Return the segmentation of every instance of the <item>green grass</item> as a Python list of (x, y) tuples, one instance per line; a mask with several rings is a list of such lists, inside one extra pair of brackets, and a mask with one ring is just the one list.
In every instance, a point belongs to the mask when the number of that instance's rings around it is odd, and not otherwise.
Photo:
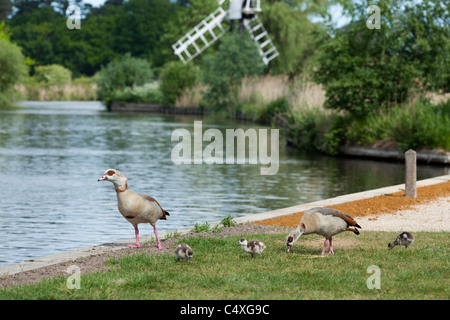
[[(253, 259), (236, 244), (243, 235), (219, 238), (205, 237), (194, 237), (183, 240), (194, 249), (193, 262), (176, 261), (173, 255), (157, 255), (135, 254), (107, 261), (112, 269), (105, 273), (81, 274), (81, 288), (69, 290), (66, 286), (67, 277), (45, 280), (36, 285), (19, 286), (0, 290), (0, 299), (222, 299), (431, 299), (450, 299), (450, 291), (448, 251), (448, 232), (435, 233), (415, 232), (416, 242), (407, 250), (398, 248), (388, 251), (387, 244), (395, 239), (397, 233), (387, 232), (363, 232), (358, 236), (348, 233), (335, 236), (333, 243), (336, 255), (320, 258), (323, 238), (313, 235), (300, 238), (289, 255), (285, 253), (284, 234), (266, 234), (247, 236), (247, 239), (258, 239), (266, 243), (267, 248), (261, 256)], [(366, 270), (371, 265), (377, 265), (381, 271), (381, 289), (368, 289), (366, 283), (368, 277), (373, 275)]]

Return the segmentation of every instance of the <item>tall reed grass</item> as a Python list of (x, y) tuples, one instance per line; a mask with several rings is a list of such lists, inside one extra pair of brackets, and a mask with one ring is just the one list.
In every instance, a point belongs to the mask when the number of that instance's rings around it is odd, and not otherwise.
[(356, 121), (349, 127), (346, 135), (348, 142), (366, 145), (374, 144), (378, 141), (384, 141), (398, 146), (398, 149), (403, 152), (409, 149), (418, 149), (422, 148), (450, 150), (450, 100), (439, 100), (444, 102), (437, 104), (432, 104), (431, 102), (417, 101), (394, 107), (390, 109), (381, 111), (362, 120)]
[[(286, 75), (267, 75), (256, 78), (254, 77), (244, 77), (238, 90), (238, 105), (249, 105), (255, 108), (263, 108), (272, 102), (279, 99), (286, 98), (289, 103), (292, 107), (294, 112), (306, 108), (318, 108), (322, 109), (325, 101), (325, 92), (322, 87), (302, 77), (299, 77), (290, 82)], [(207, 90), (207, 86), (199, 82), (193, 89), (187, 89), (176, 101), (176, 107), (195, 106), (201, 106), (203, 95)]]
[(207, 86), (201, 83), (197, 83), (193, 88), (187, 88), (183, 91), (185, 92), (175, 100), (175, 106), (180, 108), (185, 107), (197, 107), (201, 106), (204, 92), (208, 91), (207, 90)]
[(22, 100), (47, 101), (58, 101), (56, 100), (67, 101), (73, 100), (80, 101), (93, 101), (97, 100), (97, 84), (88, 80), (82, 79), (80, 80), (76, 79), (70, 83), (59, 85), (49, 85), (31, 81), (16, 85), (15, 88), (18, 94), (18, 98)]

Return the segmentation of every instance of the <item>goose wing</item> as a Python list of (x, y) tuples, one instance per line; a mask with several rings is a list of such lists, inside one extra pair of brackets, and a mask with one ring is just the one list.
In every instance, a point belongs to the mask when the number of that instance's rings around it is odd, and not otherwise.
[(158, 205), (162, 212), (163, 216), (163, 217), (159, 219), (166, 219), (166, 215), (169, 216), (170, 216), (170, 214), (169, 212), (164, 210), (158, 202), (152, 197), (145, 194), (139, 194), (139, 196), (148, 201), (154, 202)]
[(335, 209), (329, 208), (320, 207), (311, 209), (319, 212), (324, 215), (329, 215), (340, 218), (341, 219), (345, 221), (349, 226), (353, 226), (361, 229), (363, 228), (359, 225), (357, 223), (352, 217), (347, 214), (346, 214)]

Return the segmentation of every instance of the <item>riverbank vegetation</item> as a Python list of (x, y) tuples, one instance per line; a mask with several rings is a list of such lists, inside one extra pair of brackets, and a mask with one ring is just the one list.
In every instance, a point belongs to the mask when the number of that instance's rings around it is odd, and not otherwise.
[[(257, 48), (246, 32), (229, 32), (192, 62), (183, 65), (173, 53), (171, 45), (218, 7), (216, 0), (169, 1), (165, 0), (109, 0), (99, 7), (94, 7), (77, 0), (82, 12), (81, 29), (69, 30), (66, 25), (66, 1), (2, 0), (0, 43), (16, 60), (9, 60), (0, 52), (0, 71), (11, 76), (1, 84), (0, 102), (13, 99), (44, 100), (100, 100), (109, 106), (114, 102), (150, 103), (170, 106), (207, 108), (212, 112), (223, 116), (243, 118), (283, 128), (290, 143), (304, 150), (318, 151), (335, 155), (344, 144), (375, 146), (402, 150), (424, 148), (450, 150), (450, 109), (449, 104), (450, 74), (450, 16), (448, 8), (439, 0), (428, 0), (417, 3), (402, 3), (392, 0), (380, 2), (380, 28), (372, 28), (374, 21), (367, 12), (369, 1), (299, 0), (292, 1), (276, 0), (262, 1), (261, 19), (281, 54), (266, 67), (261, 61)], [(337, 2), (349, 23), (338, 27), (329, 13)], [(430, 99), (430, 93), (444, 97), (438, 104)]]
[[(36, 299), (41, 300), (90, 299), (154, 299), (171, 300), (176, 299), (199, 300), (292, 299), (381, 299), (385, 300), (426, 299), (448, 299), (449, 294), (447, 262), (448, 236), (446, 232), (419, 232), (415, 234), (417, 240), (408, 250), (398, 248), (388, 251), (387, 244), (399, 234), (395, 232), (374, 232), (366, 231), (357, 236), (353, 234), (341, 234), (332, 239), (336, 255), (320, 257), (324, 237), (310, 235), (300, 239), (290, 254), (286, 254), (285, 234), (266, 234), (219, 237), (192, 237), (177, 241), (188, 243), (195, 252), (191, 262), (181, 261), (177, 262), (173, 254), (153, 254), (137, 253), (109, 259), (107, 263), (110, 268), (107, 272), (81, 273), (79, 288), (68, 289), (67, 284), (69, 275), (45, 280), (35, 285), (25, 285), (10, 287), (0, 290), (0, 299)], [(253, 259), (236, 245), (241, 237), (263, 241), (267, 247), (261, 256)], [(376, 275), (370, 266), (377, 266), (381, 273), (377, 283)]]

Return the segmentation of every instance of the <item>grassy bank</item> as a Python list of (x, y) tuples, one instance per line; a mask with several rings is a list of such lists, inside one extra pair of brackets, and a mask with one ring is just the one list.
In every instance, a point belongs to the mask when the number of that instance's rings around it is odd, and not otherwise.
[[(194, 249), (194, 258), (190, 264), (185, 261), (177, 262), (173, 255), (147, 255), (139, 253), (108, 261), (111, 268), (109, 272), (81, 275), (80, 290), (66, 288), (67, 278), (63, 277), (44, 281), (37, 285), (19, 286), (0, 291), (0, 299), (450, 299), (450, 290), (448, 272), (448, 233), (417, 232), (416, 241), (409, 249), (387, 251), (387, 243), (395, 239), (397, 232), (363, 232), (358, 236), (351, 234), (342, 234), (335, 237), (333, 243), (336, 252), (334, 256), (320, 257), (323, 238), (315, 235), (302, 237), (294, 247), (292, 254), (285, 254), (284, 234), (264, 234), (247, 237), (264, 241), (268, 247), (261, 256), (253, 259), (236, 245), (241, 236), (217, 238), (203, 237), (194, 237), (183, 240)], [(368, 289), (367, 280), (373, 273), (367, 273), (367, 267), (377, 265), (381, 271), (381, 289)]]

